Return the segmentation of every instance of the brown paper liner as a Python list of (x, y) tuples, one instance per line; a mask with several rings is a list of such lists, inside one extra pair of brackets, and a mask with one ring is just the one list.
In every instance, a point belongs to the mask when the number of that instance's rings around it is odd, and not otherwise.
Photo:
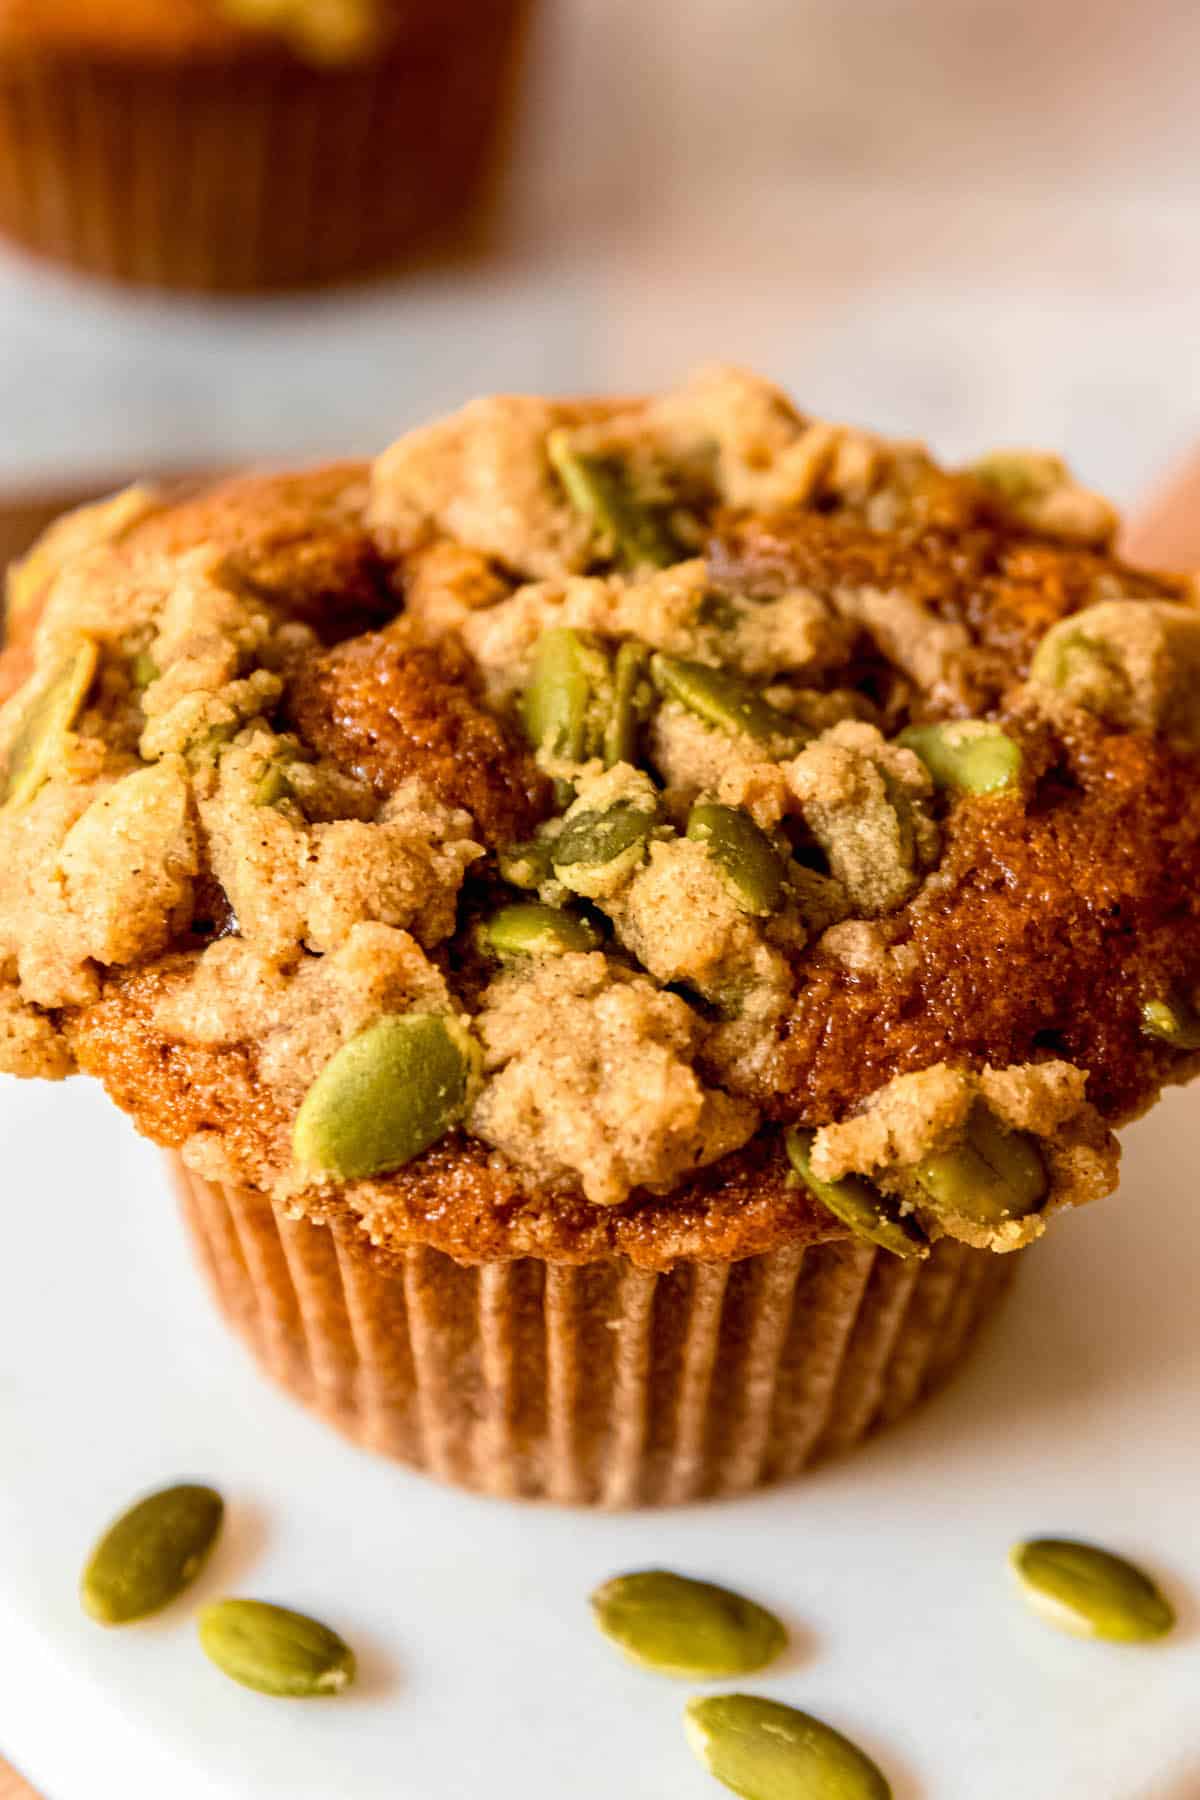
[(290, 1393), (356, 1442), (444, 1479), (488, 1494), (625, 1508), (736, 1494), (787, 1478), (902, 1416), (953, 1370), (1015, 1271), (1015, 1261), (942, 1239), (925, 1263), (905, 1262), (858, 1241), (777, 1251), (726, 1265), (694, 1263), (655, 1275), (616, 1257), (572, 1267), (527, 1258), (466, 1268), (432, 1248), (412, 1248), (399, 1261), (374, 1254), (356, 1226), (289, 1220), (259, 1192), (208, 1183), (171, 1158), (187, 1224), (220, 1308), (264, 1369)]
[(307, 285), (347, 277), (432, 245), (481, 201), (516, 56), (527, 0), (470, 5), (426, 13), (424, 26), (367, 65), (322, 71), (279, 52), (188, 62), (28, 52), (0, 57), (0, 232), (40, 254), (114, 280), (179, 289), (232, 291)]

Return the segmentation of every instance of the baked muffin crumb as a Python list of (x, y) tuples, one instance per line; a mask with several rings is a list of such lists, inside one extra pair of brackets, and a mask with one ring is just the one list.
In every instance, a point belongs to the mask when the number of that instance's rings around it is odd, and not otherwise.
[[(1200, 993), (1200, 628), (1187, 581), (1127, 569), (1111, 555), (1112, 513), (1050, 460), (945, 471), (922, 449), (806, 418), (771, 384), (719, 367), (651, 402), (486, 401), (404, 438), (370, 465), (227, 483), (174, 504), (140, 491), (56, 530), (13, 575), (0, 728), (0, 1067), (25, 1075), (95, 1072), (146, 1131), (212, 1179), (258, 1187), (315, 1218), (350, 1209), (379, 1244), (431, 1241), (461, 1257), (622, 1251), (647, 1267), (708, 1250), (732, 1258), (843, 1231), (788, 1179), (783, 1129), (814, 1129), (813, 1167), (823, 1179), (867, 1178), (915, 1213), (926, 1233), (1009, 1250), (1116, 1182), (1116, 1126), (1199, 1060), (1144, 1028), (1145, 1004)], [(381, 1018), (412, 1013), (452, 1019), (483, 1070), (443, 1139), (405, 1164), (351, 1180), (297, 1163), (291, 1135), (304, 1094), (338, 1051)], [(1044, 1190), (1009, 1216), (972, 1216), (940, 1177), (980, 1134), (1044, 1175)], [(957, 778), (963, 746), (988, 740), (1006, 748), (984, 792)], [(941, 762), (902, 732), (966, 720)], [(487, 920), (518, 904), (533, 908), (493, 942)]]

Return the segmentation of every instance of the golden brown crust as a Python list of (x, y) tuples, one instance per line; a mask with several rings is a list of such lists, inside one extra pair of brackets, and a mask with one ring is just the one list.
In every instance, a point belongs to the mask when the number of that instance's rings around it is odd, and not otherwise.
[(364, 522), (369, 464), (347, 461), (307, 471), (240, 475), (222, 480), (145, 519), (121, 540), (134, 552), (175, 556), (198, 544), (214, 546), (227, 560), (232, 578), (289, 616), (313, 626), (327, 642), (358, 634), (394, 614), (398, 605), (389, 570)]
[(529, 836), (549, 807), (549, 787), (528, 750), (502, 722), (483, 710), (476, 700), (473, 664), (453, 638), (431, 645), (414, 644), (407, 632), (395, 630), (353, 639), (317, 660), (307, 659), (295, 670), (290, 688), (290, 710), (303, 737), (316, 748), (367, 779), (383, 795), (393, 792), (408, 777), (419, 774), (445, 805), (463, 807), (473, 815), (484, 842), (493, 847)]
[(959, 479), (941, 498), (930, 523), (923, 517), (886, 532), (870, 529), (859, 519), (807, 511), (766, 519), (737, 514), (721, 520), (707, 548), (713, 577), (729, 586), (765, 596), (795, 583), (823, 592), (868, 589), (908, 595), (940, 620), (967, 627), (971, 645), (962, 660), (962, 683), (953, 708), (913, 688), (904, 697), (921, 716), (986, 710), (1026, 676), (1036, 642), (1060, 619), (1115, 592), (1124, 597), (1172, 597), (1183, 591), (1184, 581), (1166, 574), (1132, 569), (1109, 553), (1039, 540), (993, 517), (975, 484)]
[[(529, 1182), (478, 1141), (456, 1132), (415, 1162), (380, 1182), (356, 1184), (350, 1197), (326, 1196), (313, 1210), (320, 1218), (358, 1217), (383, 1248), (424, 1242), (466, 1263), (531, 1255), (564, 1262), (584, 1262), (615, 1251), (650, 1269), (681, 1260), (733, 1260), (788, 1244), (827, 1242), (845, 1234), (802, 1190), (790, 1184), (780, 1142), (762, 1137), (663, 1198), (648, 1197), (621, 1208), (595, 1206), (562, 1190), (531, 1192)], [(113, 985), (101, 1001), (68, 1020), (68, 1037), (82, 1071), (102, 1079), (111, 1097), (135, 1118), (141, 1132), (174, 1149), (202, 1130), (227, 1133), (246, 1167), (253, 1167), (291, 1124), (256, 1077), (255, 1055), (250, 1045), (210, 1049), (163, 1042), (151, 1019), (156, 993), (171, 973), (169, 966)]]

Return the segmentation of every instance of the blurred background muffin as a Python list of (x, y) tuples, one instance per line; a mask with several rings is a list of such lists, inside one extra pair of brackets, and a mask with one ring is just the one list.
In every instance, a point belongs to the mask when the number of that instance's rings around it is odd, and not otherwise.
[(112, 279), (169, 288), (232, 291), (299, 286), (346, 277), (416, 251), (460, 225), (482, 188), (528, 0), (99, 0), (0, 0), (0, 231), (38, 253)]

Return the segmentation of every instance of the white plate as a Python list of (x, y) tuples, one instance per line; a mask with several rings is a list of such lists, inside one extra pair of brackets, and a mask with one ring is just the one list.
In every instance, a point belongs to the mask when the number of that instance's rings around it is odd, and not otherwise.
[[(1200, 1794), (1200, 1584), (1197, 1269), (1200, 1250), (1196, 1105), (1180, 1092), (1129, 1134), (1123, 1194), (1055, 1227), (973, 1361), (943, 1397), (870, 1447), (794, 1486), (740, 1502), (616, 1518), (515, 1506), (458, 1495), (349, 1448), (266, 1385), (218, 1324), (189, 1261), (157, 1158), (82, 1082), (65, 1090), (0, 1082), (5, 1237), (0, 1277), (0, 1745), (55, 1800), (211, 1800), (715, 1800), (716, 1787), (691, 1759), (678, 1720), (688, 1687), (633, 1671), (592, 1631), (585, 1602), (592, 1584), (619, 1569), (659, 1562), (738, 1585), (785, 1613), (795, 1648), (753, 1687), (816, 1711), (870, 1748), (891, 1775), (897, 1800), (1195, 1800)], [(229, 1532), (196, 1597), (231, 1590), (285, 1601), (325, 1616), (359, 1647), (364, 1679), (347, 1699), (308, 1706), (262, 1700), (227, 1683), (200, 1655), (188, 1602), (151, 1626), (105, 1634), (79, 1613), (77, 1569), (99, 1525), (138, 1490), (186, 1474), (214, 1480), (230, 1500)], [(1145, 1559), (1181, 1606), (1180, 1631), (1162, 1647), (1128, 1650), (1062, 1638), (1026, 1612), (1010, 1585), (1004, 1555), (1015, 1537), (1043, 1532), (1084, 1534)]]

